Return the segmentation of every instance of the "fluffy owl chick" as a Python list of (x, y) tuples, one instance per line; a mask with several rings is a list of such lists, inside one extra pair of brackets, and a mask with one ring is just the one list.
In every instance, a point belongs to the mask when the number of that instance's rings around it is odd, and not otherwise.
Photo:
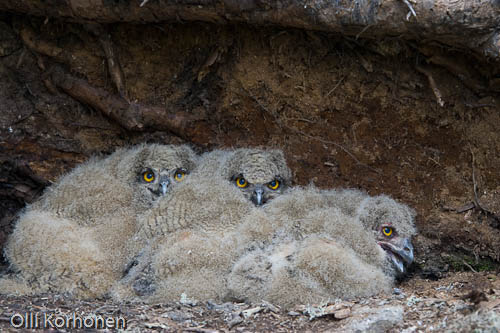
[(261, 206), (274, 198), (279, 196), (284, 193), (291, 182), (291, 172), (287, 165), (283, 152), (279, 150), (241, 149), (237, 149), (226, 157), (226, 162), (220, 167), (220, 173), (223, 178), (228, 179), (244, 194), (246, 198), (252, 202), (257, 206)]
[(358, 221), (355, 216), (345, 214), (343, 209), (332, 207), (331, 199), (327, 194), (331, 194), (331, 190), (325, 191), (312, 186), (307, 187), (295, 187), (266, 206), (261, 210), (256, 210), (249, 214), (238, 227), (238, 250), (242, 253), (254, 247), (264, 247), (277, 241), (300, 240), (312, 234), (322, 235), (328, 238), (340, 240), (344, 242), (367, 260), (371, 262), (377, 262), (381, 265), (385, 263), (385, 253), (375, 242), (371, 231)]
[(265, 300), (285, 308), (289, 308), (298, 304), (317, 304), (322, 302), (339, 298), (347, 299), (357, 297), (369, 296), (390, 290), (392, 283), (392, 279), (375, 266), (365, 261), (352, 249), (342, 242), (313, 234), (301, 240), (291, 240), (280, 242), (262, 249), (258, 248), (243, 255), (235, 264), (228, 278), (228, 292), (226, 299), (257, 303)]
[[(270, 202), (284, 192), (291, 179), (291, 173), (287, 166), (282, 152), (278, 150), (238, 149), (233, 151), (216, 150), (203, 156), (198, 167), (183, 184), (172, 191), (172, 195), (161, 200), (143, 219), (145, 233), (150, 239), (155, 238), (151, 249), (143, 251), (149, 255), (143, 255), (137, 259), (137, 267), (132, 269), (122, 282), (115, 288), (114, 297), (119, 300), (127, 299), (135, 294), (142, 295), (150, 299), (175, 300), (184, 292), (199, 299), (217, 299), (224, 288), (225, 273), (230, 269), (236, 235), (234, 231), (236, 227), (250, 211)], [(149, 264), (141, 264), (144, 260)], [(147, 267), (147, 274), (143, 273)]]
[[(361, 192), (352, 190), (322, 191), (311, 186), (307, 188), (296, 188), (277, 199), (264, 208), (264, 213), (258, 211), (247, 217), (238, 230), (241, 241), (240, 252), (244, 253), (233, 267), (228, 279), (229, 295), (234, 298), (257, 302), (264, 299), (286, 306), (292, 305), (296, 301), (302, 302), (306, 300), (317, 303), (324, 299), (335, 298), (347, 298), (370, 295), (389, 290), (394, 278), (393, 259), (392, 252), (387, 251), (392, 240), (388, 236), (380, 237), (386, 225), (378, 222), (389, 216), (400, 222), (391, 224), (392, 232), (410, 236), (414, 233), (413, 221), (414, 213), (406, 206), (399, 204), (387, 196), (369, 197)], [(338, 200), (333, 206), (332, 201), (334, 197)], [(411, 243), (405, 242), (406, 246), (411, 248)], [(293, 285), (293, 294), (289, 291)]]
[(91, 225), (97, 220), (102, 221), (103, 216), (115, 216), (117, 212), (129, 206), (136, 211), (140, 212), (150, 207), (154, 201), (169, 190), (174, 185), (183, 179), (186, 174), (196, 166), (197, 157), (190, 147), (183, 145), (178, 146), (154, 144), (143, 144), (132, 148), (122, 148), (105, 158), (93, 158), (77, 167), (48, 188), (39, 200), (31, 206), (36, 209), (54, 213), (59, 217), (69, 218), (84, 225)]
[[(144, 144), (130, 149), (121, 149), (104, 159), (92, 159), (61, 178), (59, 182), (48, 188), (39, 201), (28, 207), (20, 216), (5, 248), (6, 257), (10, 263), (12, 271), (16, 272), (36, 291), (47, 291), (68, 292), (74, 296), (93, 297), (101, 295), (108, 289), (114, 280), (120, 278), (125, 265), (136, 252), (140, 244), (128, 241), (137, 231), (136, 216), (152, 205), (161, 195), (166, 194), (184, 179), (197, 162), (197, 157), (188, 146), (148, 145)], [(4, 294), (14, 291), (0, 288)]]
[(406, 265), (410, 265), (413, 260), (413, 247), (410, 239), (416, 232), (414, 224), (415, 216), (414, 210), (407, 206), (398, 202), (386, 195), (370, 196), (364, 192), (354, 189), (343, 189), (319, 190), (311, 186), (304, 189), (298, 188), (271, 205), (268, 209), (272, 214), (277, 214), (281, 211), (287, 211), (289, 216), (297, 221), (301, 219), (313, 209), (332, 207), (337, 208), (344, 214), (360, 221), (367, 229), (373, 232), (379, 244), (388, 254), (393, 265), (389, 265), (385, 268), (389, 273), (404, 274)]
[(414, 252), (411, 238), (416, 232), (414, 223), (415, 219), (415, 211), (406, 205), (397, 202), (393, 199), (385, 195), (381, 195), (373, 197), (368, 197), (363, 200), (359, 206), (356, 213), (356, 217), (365, 227), (373, 232), (378, 243), (386, 252), (392, 265), (386, 267), (387, 274), (399, 275), (405, 273), (405, 265), (410, 265), (414, 259)]

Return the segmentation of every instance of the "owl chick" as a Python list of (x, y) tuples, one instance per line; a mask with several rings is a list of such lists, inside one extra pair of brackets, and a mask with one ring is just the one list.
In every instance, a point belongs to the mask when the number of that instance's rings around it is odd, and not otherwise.
[(49, 187), (42, 196), (31, 208), (55, 213), (59, 217), (69, 218), (83, 225), (94, 224), (96, 219), (102, 221), (102, 216), (113, 216), (125, 207), (131, 206), (135, 211), (140, 212), (150, 207), (154, 201), (164, 194), (174, 185), (183, 180), (184, 176), (196, 165), (197, 157), (190, 147), (183, 145), (179, 146), (154, 144), (143, 144), (132, 148), (121, 148), (104, 159), (94, 158), (79, 166), (63, 177), (55, 184)]
[(280, 241), (264, 248), (257, 248), (242, 255), (235, 263), (227, 279), (227, 293), (224, 300), (254, 302), (267, 301), (285, 308), (300, 304), (316, 304), (338, 298), (346, 299), (367, 296), (389, 291), (393, 281), (390, 276), (385, 275), (379, 267), (366, 261), (355, 251), (343, 242), (316, 234), (311, 234), (300, 240)]
[(238, 224), (253, 210), (257, 210), (273, 201), (285, 192), (291, 180), (291, 175), (282, 152), (278, 150), (238, 149), (231, 151), (216, 150), (203, 155), (198, 167), (183, 184), (172, 191), (171, 195), (159, 201), (152, 210), (143, 216), (144, 234), (152, 240), (150, 246), (146, 247), (123, 280), (114, 289), (114, 298), (120, 300), (132, 298), (138, 295), (151, 300), (175, 300), (185, 291), (189, 296), (202, 299), (217, 298), (224, 289), (224, 272), (230, 268), (236, 235), (233, 232)]
[[(109, 288), (113, 280), (120, 278), (125, 265), (137, 251), (140, 245), (128, 241), (137, 231), (136, 216), (151, 207), (153, 203), (176, 187), (197, 164), (197, 155), (187, 146), (181, 146), (150, 144), (145, 144), (129, 149), (120, 149), (106, 158), (100, 159), (94, 158), (81, 165), (63, 177), (55, 184), (48, 188), (39, 200), (26, 208), (17, 221), (15, 228), (6, 245), (5, 254), (10, 263), (12, 271), (19, 273), (17, 278), (27, 284), (28, 288), (0, 288), (3, 293), (22, 293), (28, 290), (39, 292), (53, 291), (70, 293), (75, 296), (92, 297), (103, 295)], [(7, 281), (9, 277), (0, 281), (0, 286), (20, 286)]]
[[(345, 214), (358, 220), (364, 225), (367, 230), (372, 230), (379, 244), (387, 253), (390, 257), (393, 265), (386, 268), (393, 269), (395, 274), (400, 275), (405, 273), (405, 265), (410, 265), (413, 261), (413, 247), (411, 243), (411, 237), (416, 232), (414, 224), (415, 215), (415, 211), (409, 207), (399, 203), (393, 199), (385, 195), (371, 196), (362, 191), (354, 189), (333, 189), (329, 190), (315, 191), (311, 188), (307, 190), (307, 194), (303, 192), (298, 196), (306, 198), (307, 202), (315, 202), (315, 207), (334, 207), (340, 209)], [(307, 209), (307, 206), (295, 201), (288, 202), (285, 200), (281, 206), (275, 205), (275, 210), (286, 209), (287, 211), (301, 207)]]
[(239, 217), (246, 215), (252, 206), (260, 206), (285, 192), (291, 181), (291, 172), (287, 166), (283, 153), (279, 150), (243, 149), (237, 149), (232, 151), (218, 150), (206, 153), (202, 156), (196, 169), (183, 184), (174, 190), (169, 196), (158, 201), (154, 208), (141, 216), (143, 233), (149, 238), (168, 235), (177, 230), (188, 228), (206, 231), (217, 231), (224, 227), (231, 228), (240, 222)]
[[(256, 302), (264, 299), (286, 307), (294, 304), (308, 302), (317, 303), (330, 298), (348, 298), (372, 295), (382, 291), (388, 291), (392, 285), (396, 271), (400, 271), (401, 265), (394, 258), (411, 261), (413, 257), (411, 244), (408, 239), (415, 231), (413, 224), (414, 214), (412, 210), (385, 196), (369, 197), (362, 192), (350, 190), (338, 190), (321, 191), (312, 187), (306, 188), (296, 188), (269, 204), (263, 211), (248, 216), (237, 231), (242, 241), (240, 251), (242, 255), (235, 264), (228, 278), (228, 297)], [(395, 251), (405, 251), (404, 254), (394, 254)], [(391, 224), (387, 218), (395, 220)], [(332, 198), (338, 199), (332, 204)]]
[[(344, 189), (316, 190), (312, 187), (296, 195), (317, 208), (336, 207), (344, 214), (359, 220), (368, 230), (372, 230), (378, 242), (388, 252), (396, 274), (405, 274), (405, 265), (410, 265), (413, 261), (413, 248), (410, 237), (416, 233), (414, 224), (415, 214), (414, 210), (407, 206), (399, 203), (386, 195), (370, 196), (364, 192), (356, 189)], [(289, 211), (302, 209), (302, 214), (307, 211), (308, 205), (297, 200), (283, 200), (272, 206), (274, 211), (284, 210)]]
[(231, 182), (242, 192), (245, 197), (257, 206), (261, 206), (269, 201), (285, 192), (291, 181), (291, 172), (287, 165), (283, 152), (280, 150), (238, 149), (231, 152), (217, 151), (208, 154), (205, 172), (216, 166), (218, 170), (216, 172), (221, 177)]
[(394, 274), (399, 275), (404, 274), (406, 269), (405, 265), (410, 265), (414, 259), (414, 250), (411, 242), (411, 238), (416, 232), (414, 222), (416, 213), (413, 209), (403, 204), (398, 203), (393, 199), (385, 195), (365, 198), (360, 204), (356, 212), (356, 217), (365, 227), (373, 232), (378, 243), (386, 252), (390, 259), (392, 266), (386, 268), (388, 274)]

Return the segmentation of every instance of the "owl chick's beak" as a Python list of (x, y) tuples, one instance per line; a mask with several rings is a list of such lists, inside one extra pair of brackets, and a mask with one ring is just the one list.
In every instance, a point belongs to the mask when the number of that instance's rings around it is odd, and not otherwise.
[(413, 262), (414, 258), (413, 250), (413, 246), (410, 240), (411, 239), (399, 237), (396, 237), (388, 241), (380, 242), (379, 243), (384, 250), (386, 250), (392, 262), (399, 273), (401, 274), (405, 272), (405, 262), (408, 266)]
[(160, 188), (159, 188), (161, 195), (166, 195), (166, 194), (168, 191), (168, 186), (170, 185), (170, 181), (168, 178), (168, 176), (161, 176), (159, 183)]
[(264, 191), (262, 187), (257, 187), (254, 191), (253, 195), (252, 196), (252, 200), (256, 206), (260, 206), (264, 203), (263, 201), (263, 197)]

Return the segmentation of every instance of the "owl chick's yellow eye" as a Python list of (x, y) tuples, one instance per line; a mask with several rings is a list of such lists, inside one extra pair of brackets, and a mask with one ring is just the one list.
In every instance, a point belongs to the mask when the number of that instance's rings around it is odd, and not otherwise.
[(392, 235), (393, 231), (394, 230), (390, 227), (384, 227), (382, 230), (383, 234), (388, 237)]
[(155, 177), (153, 172), (147, 171), (143, 173), (143, 177), (144, 181), (149, 182), (150, 182), (154, 181)]
[(186, 174), (184, 171), (183, 171), (180, 170), (175, 173), (174, 178), (177, 181), (182, 181), (184, 178)]
[(271, 189), (273, 190), (277, 190), (280, 186), (280, 182), (279, 181), (275, 179), (276, 180), (271, 181), (267, 186)]
[(242, 177), (238, 177), (236, 180), (236, 185), (240, 188), (246, 188), (248, 186), (248, 182)]

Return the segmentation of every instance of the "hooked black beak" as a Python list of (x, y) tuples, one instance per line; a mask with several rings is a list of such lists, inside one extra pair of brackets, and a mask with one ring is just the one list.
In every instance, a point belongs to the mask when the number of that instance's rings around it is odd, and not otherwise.
[(264, 202), (263, 198), (264, 190), (261, 188), (263, 187), (257, 187), (254, 191), (254, 192), (251, 199), (252, 199), (252, 203), (253, 201), (256, 206), (261, 206)]
[(387, 251), (392, 262), (399, 273), (404, 273), (405, 269), (404, 264), (410, 265), (414, 261), (413, 247), (412, 242), (407, 238), (394, 238), (389, 242), (379, 242), (382, 248)]

